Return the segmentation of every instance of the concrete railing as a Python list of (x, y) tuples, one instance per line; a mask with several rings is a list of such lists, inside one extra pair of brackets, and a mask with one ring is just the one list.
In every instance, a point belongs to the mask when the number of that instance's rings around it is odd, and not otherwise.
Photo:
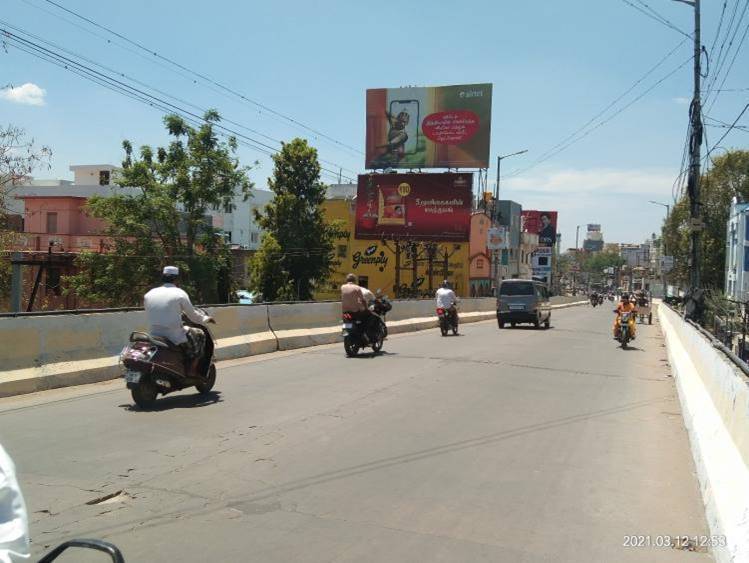
[(667, 306), (661, 305), (657, 310), (666, 338), (669, 360), (672, 366), (699, 480), (711, 535), (726, 537), (726, 545), (713, 548), (716, 561), (725, 562), (749, 561), (749, 379), (726, 354), (715, 348), (711, 341)]
[[(120, 375), (119, 354), (133, 330), (147, 330), (146, 314), (141, 310), (34, 316), (0, 317), (0, 397), (111, 379)], [(207, 307), (207, 312), (218, 320), (212, 328), (216, 341), (216, 358), (222, 360), (341, 341), (340, 302), (320, 302), (315, 303), (266, 304)], [(386, 320), (391, 334), (437, 327), (434, 300), (396, 300)], [(460, 306), (461, 323), (467, 323), (495, 318), (495, 298), (461, 299)], [(553, 298), (560, 305), (580, 298)]]

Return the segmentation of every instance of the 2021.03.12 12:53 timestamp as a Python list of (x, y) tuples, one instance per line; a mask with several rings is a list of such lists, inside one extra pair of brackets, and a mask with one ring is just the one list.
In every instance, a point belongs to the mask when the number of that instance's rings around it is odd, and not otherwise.
[(626, 535), (623, 540), (623, 547), (630, 547), (634, 548), (643, 547), (661, 547), (688, 550), (693, 550), (716, 547), (726, 547), (726, 540), (725, 536), (719, 535), (696, 535), (692, 536), (684, 535), (678, 535), (674, 536), (666, 535)]

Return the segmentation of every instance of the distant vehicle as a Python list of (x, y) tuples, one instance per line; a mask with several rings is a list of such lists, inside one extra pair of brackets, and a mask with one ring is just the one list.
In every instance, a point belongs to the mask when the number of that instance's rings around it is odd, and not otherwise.
[(533, 324), (535, 328), (539, 328), (543, 324), (545, 328), (550, 328), (551, 307), (548, 288), (542, 283), (531, 280), (513, 279), (502, 281), (499, 289), (497, 301), (497, 319), (499, 328), (503, 329), (506, 323), (510, 323), (513, 327), (519, 323), (528, 323)]
[(258, 294), (247, 290), (236, 290), (235, 295), (239, 304), (252, 304), (258, 302)]

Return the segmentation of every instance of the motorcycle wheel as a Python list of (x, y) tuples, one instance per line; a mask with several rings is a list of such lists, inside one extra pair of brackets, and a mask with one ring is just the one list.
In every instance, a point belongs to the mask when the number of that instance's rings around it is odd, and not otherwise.
[(198, 392), (202, 394), (206, 394), (210, 392), (215, 385), (216, 377), (216, 369), (215, 365), (211, 365), (206, 381), (195, 385)]
[(445, 321), (441, 320), (440, 321), (440, 328), (441, 334), (443, 337), (447, 336), (448, 332), (448, 329)]
[(137, 406), (143, 409), (151, 408), (155, 404), (158, 393), (158, 389), (155, 383), (149, 378), (144, 380), (143, 380), (131, 389), (131, 393), (133, 400)]
[(458, 326), (457, 321), (455, 324), (454, 322), (452, 329), (453, 335), (458, 335)]
[(648, 324), (651, 325), (652, 325), (652, 313), (649, 313), (648, 320)]
[(360, 347), (359, 344), (353, 341), (350, 336), (346, 336), (344, 340), (344, 346), (345, 352), (348, 357), (353, 357), (357, 356)]
[(381, 350), (383, 346), (383, 336), (381, 332), (378, 336), (377, 340), (372, 344), (372, 349), (375, 355), (379, 353), (380, 353)]
[(621, 348), (623, 349), (627, 349), (627, 347), (629, 339), (629, 335), (628, 333), (624, 333), (621, 337), (620, 341), (621, 343)]
[(498, 328), (500, 329), (504, 329), (505, 323), (502, 321), (498, 319)]

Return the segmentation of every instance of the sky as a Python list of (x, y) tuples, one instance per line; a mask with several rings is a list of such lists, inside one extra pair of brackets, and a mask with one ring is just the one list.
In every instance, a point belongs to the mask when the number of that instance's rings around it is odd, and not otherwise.
[[(574, 246), (576, 226), (600, 222), (606, 242), (639, 242), (659, 230), (666, 210), (648, 201), (672, 202), (674, 181), (681, 167), (692, 86), (691, 41), (677, 31), (647, 17), (627, 4), (651, 7), (678, 29), (692, 32), (693, 10), (672, 0), (580, 0), (524, 2), (497, 0), (381, 2), (331, 1), (242, 2), (217, 0), (207, 3), (193, 0), (127, 1), (55, 0), (60, 4), (148, 48), (155, 56), (76, 18), (45, 0), (3, 0), (0, 27), (14, 26), (200, 108), (217, 108), (233, 129), (273, 147), (297, 136), (307, 137), (329, 169), (350, 177), (364, 171), (365, 93), (367, 88), (492, 82), (493, 99), (490, 182), (496, 181), (496, 156), (527, 149), (528, 153), (502, 161), (500, 198), (517, 200), (526, 209), (558, 210), (563, 248)], [(13, 86), (0, 91), (0, 123), (22, 126), (35, 141), (53, 149), (52, 170), (37, 172), (39, 178), (72, 178), (70, 164), (121, 164), (124, 138), (136, 146), (168, 143), (159, 110), (116, 93), (8, 45), (0, 51), (0, 87)], [(722, 69), (727, 78), (706, 115), (731, 124), (749, 100), (749, 40), (745, 41), (729, 73), (733, 50)], [(732, 46), (735, 51), (749, 26), (749, 0), (728, 0), (720, 37), (716, 34), (724, 2), (703, 0), (703, 41), (715, 62), (734, 8), (737, 33)], [(548, 160), (536, 162), (625, 93), (668, 53), (672, 54), (600, 118), (607, 121)], [(263, 153), (242, 145), (238, 154), (258, 189), (266, 189), (273, 162)], [(167, 57), (260, 104), (244, 101), (212, 84), (169, 66), (159, 56)], [(720, 144), (726, 148), (749, 147), (747, 130), (733, 130)], [(726, 128), (707, 128), (708, 141), (721, 137)], [(335, 175), (325, 174), (323, 181), (337, 183)], [(717, 72), (708, 65), (707, 84)], [(749, 113), (740, 123), (749, 124)]]

